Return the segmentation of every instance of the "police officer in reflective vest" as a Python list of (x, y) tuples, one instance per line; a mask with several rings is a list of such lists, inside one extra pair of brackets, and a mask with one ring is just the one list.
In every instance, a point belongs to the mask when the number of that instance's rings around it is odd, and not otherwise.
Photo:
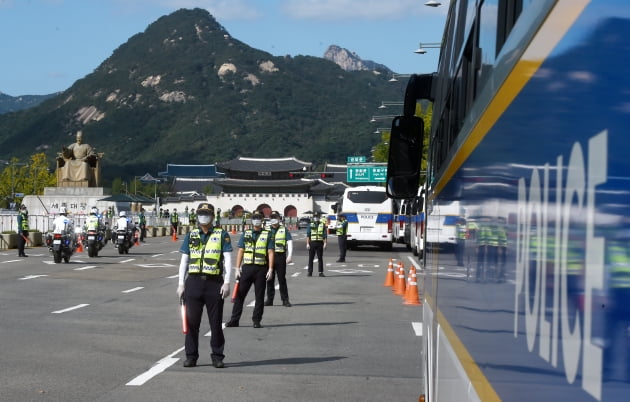
[(28, 212), (26, 206), (22, 205), (19, 212), (17, 216), (17, 230), (19, 235), (18, 242), (18, 257), (29, 257), (25, 253), (25, 247), (29, 234)]
[(232, 247), (229, 234), (221, 228), (213, 228), (214, 208), (210, 203), (200, 203), (197, 209), (199, 226), (186, 235), (180, 249), (182, 254), (179, 269), (179, 275), (177, 295), (185, 301), (188, 330), (185, 337), (185, 347), (186, 359), (183, 367), (195, 367), (198, 359), (199, 331), (204, 305), (206, 309), (210, 325), (211, 335), (210, 341), (212, 365), (217, 368), (223, 368), (225, 338), (223, 333), (222, 326), (224, 299), (230, 294), (231, 258)]
[(272, 275), (266, 286), (267, 292), (267, 299), (264, 306), (272, 306), (275, 295), (275, 277), (277, 274), (281, 299), (284, 307), (291, 307), (289, 300), (286, 276), (286, 265), (292, 261), (293, 241), (290, 233), (285, 226), (280, 224), (281, 218), (280, 214), (274, 211), (270, 218), (271, 231), (274, 241), (275, 246), (274, 253), (274, 263)]
[(244, 230), (238, 244), (238, 252), (236, 262), (236, 277), (239, 281), (239, 288), (234, 303), (230, 320), (226, 323), (226, 327), (238, 327), (245, 299), (253, 283), (255, 294), (255, 304), (252, 317), (254, 328), (260, 328), (264, 310), (264, 301), (266, 282), (271, 279), (274, 265), (275, 247), (271, 232), (262, 228), (262, 222), (263, 218), (261, 214), (256, 213), (252, 215), (252, 229)]
[[(174, 208), (172, 214), (170, 214), (171, 230), (171, 235), (176, 237), (177, 236), (177, 232), (179, 221), (179, 216), (176, 208)], [(214, 210), (213, 213), (214, 215)]]
[(307, 276), (312, 276), (314, 259), (315, 255), (317, 255), (319, 276), (324, 278), (323, 265), (323, 251), (326, 247), (327, 241), (327, 232), (325, 222), (320, 221), (320, 213), (316, 212), (313, 216), (313, 222), (307, 227), (306, 240), (306, 247), (309, 252), (308, 269)]
[(338, 241), (339, 253), (339, 259), (335, 262), (345, 262), (345, 259), (347, 247), (347, 233), (348, 223), (344, 214), (339, 214), (338, 216), (336, 230), (336, 234)]

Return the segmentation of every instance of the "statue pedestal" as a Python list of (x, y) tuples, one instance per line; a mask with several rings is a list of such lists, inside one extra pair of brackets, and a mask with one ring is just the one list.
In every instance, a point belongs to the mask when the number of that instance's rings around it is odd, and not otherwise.
[(105, 211), (109, 206), (115, 206), (115, 203), (108, 201), (98, 201), (112, 194), (102, 187), (46, 187), (42, 196), (27, 195), (22, 201), (27, 207), (30, 215), (53, 215), (57, 214), (61, 206), (65, 206), (71, 216), (75, 216), (88, 215), (91, 208), (95, 206), (101, 211)]

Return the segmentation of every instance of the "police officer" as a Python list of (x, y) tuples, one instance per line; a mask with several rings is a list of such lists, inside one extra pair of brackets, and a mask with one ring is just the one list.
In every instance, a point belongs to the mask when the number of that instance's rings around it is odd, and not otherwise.
[(19, 235), (18, 242), (18, 257), (29, 257), (25, 253), (25, 247), (29, 234), (28, 212), (26, 206), (22, 205), (17, 216), (17, 230)]
[(271, 232), (262, 229), (263, 216), (256, 212), (252, 217), (252, 223), (253, 229), (248, 229), (243, 232), (238, 244), (238, 253), (236, 261), (236, 277), (239, 281), (239, 289), (235, 299), (230, 320), (226, 323), (226, 327), (238, 327), (243, 308), (245, 298), (252, 284), (254, 285), (255, 295), (255, 304), (252, 317), (254, 328), (262, 328), (261, 322), (264, 310), (264, 301), (266, 282), (271, 279), (274, 265), (274, 250), (275, 246)]
[(185, 347), (186, 359), (183, 367), (195, 367), (199, 356), (198, 348), (199, 344), (199, 332), (204, 304), (209, 319), (211, 334), (210, 340), (212, 365), (217, 368), (223, 368), (224, 350), (225, 339), (222, 328), (222, 323), (224, 300), (229, 294), (230, 289), (231, 263), (231, 257), (232, 247), (229, 234), (220, 228), (213, 228), (214, 208), (210, 203), (200, 203), (197, 209), (199, 225), (185, 236), (180, 250), (182, 254), (179, 269), (179, 275), (177, 293), (179, 297), (183, 298), (186, 308), (186, 317), (188, 325), (188, 331), (185, 337)]
[(323, 251), (326, 247), (327, 243), (327, 232), (325, 222), (321, 221), (319, 212), (315, 212), (313, 216), (313, 220), (307, 228), (306, 239), (306, 247), (309, 252), (308, 271), (307, 276), (312, 276), (314, 258), (317, 254), (319, 276), (324, 278), (323, 265)]
[(175, 237), (176, 239), (179, 220), (179, 216), (176, 208), (174, 208), (172, 214), (170, 214), (171, 230), (171, 235)]
[(336, 234), (338, 239), (339, 253), (339, 259), (335, 262), (345, 262), (345, 259), (347, 247), (347, 233), (348, 223), (344, 214), (338, 214), (336, 229)]
[(145, 242), (146, 232), (146, 219), (145, 212), (144, 208), (141, 208), (140, 213), (138, 217), (139, 221), (140, 235), (140, 240), (141, 242)]
[(189, 217), (189, 222), (192, 226), (196, 225), (197, 217), (196, 213), (194, 208), (190, 210)]
[(267, 299), (264, 306), (272, 306), (275, 295), (275, 277), (278, 276), (279, 290), (283, 306), (288, 307), (292, 306), (289, 300), (286, 276), (286, 265), (292, 261), (293, 241), (290, 233), (281, 221), (281, 217), (279, 213), (274, 211), (271, 215), (270, 219), (271, 231), (275, 245), (274, 252), (274, 264), (271, 279), (266, 283), (267, 295)]

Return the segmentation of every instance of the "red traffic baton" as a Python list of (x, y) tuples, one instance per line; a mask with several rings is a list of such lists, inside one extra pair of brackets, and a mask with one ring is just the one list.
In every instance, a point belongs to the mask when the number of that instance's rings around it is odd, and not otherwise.
[(234, 303), (237, 297), (239, 288), (239, 281), (238, 278), (235, 282), (234, 288), (231, 297), (231, 302)]
[(182, 323), (182, 330), (183, 334), (187, 334), (188, 332), (188, 327), (186, 315), (186, 306), (182, 297), (180, 300), (180, 311)]

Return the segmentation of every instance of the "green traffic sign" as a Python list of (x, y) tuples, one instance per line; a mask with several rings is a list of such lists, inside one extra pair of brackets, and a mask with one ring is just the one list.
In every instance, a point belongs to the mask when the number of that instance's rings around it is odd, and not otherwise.
[(366, 161), (366, 157), (364, 156), (348, 156), (347, 159), (347, 163), (351, 164), (358, 163), (365, 163)]
[(360, 166), (347, 166), (347, 182), (385, 182), (387, 175), (387, 166), (369, 165), (362, 165)]

